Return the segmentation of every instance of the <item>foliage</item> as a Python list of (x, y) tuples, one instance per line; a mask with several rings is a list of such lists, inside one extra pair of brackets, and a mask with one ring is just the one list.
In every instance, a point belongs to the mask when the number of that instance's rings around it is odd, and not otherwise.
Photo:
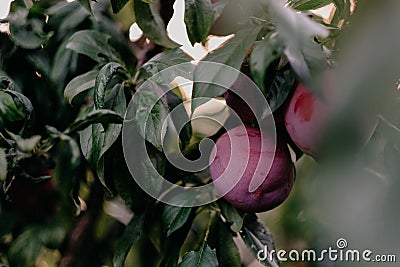
[[(154, 83), (147, 92), (137, 89), (150, 77), (174, 65), (190, 62), (194, 59), (179, 48), (180, 44), (170, 38), (166, 26), (171, 18), (166, 10), (170, 10), (174, 1), (108, 0), (97, 1), (83, 0), (73, 2), (42, 0), (29, 4), (25, 1), (14, 1), (10, 15), (0, 23), (9, 23), (9, 33), (0, 32), (0, 183), (1, 187), (0, 210), (0, 265), (25, 267), (54, 262), (54, 266), (180, 266), (242, 266), (237, 240), (242, 240), (254, 255), (266, 245), (271, 249), (275, 247), (271, 232), (257, 216), (241, 212), (222, 199), (200, 207), (174, 207), (152, 199), (134, 181), (124, 160), (121, 138), (122, 125), (129, 102), (136, 93), (137, 108), (135, 118), (139, 134), (146, 140), (146, 148), (157, 171), (172, 183), (199, 186), (211, 182), (208, 174), (179, 171), (166, 159), (162, 145), (168, 134), (162, 124), (175, 104), (190, 99), (178, 88), (157, 101), (160, 92), (165, 84)], [(244, 16), (233, 36), (201, 60), (221, 63), (246, 72), (258, 86), (274, 112), (281, 110), (297, 83), (305, 83), (317, 96), (321, 94), (321, 76), (327, 65), (334, 65), (342, 34), (350, 28), (353, 9), (349, 0), (290, 0), (286, 6), (280, 0), (239, 1), (236, 7)], [(388, 175), (398, 175), (398, 167), (392, 159), (399, 156), (399, 120), (388, 113), (381, 116), (377, 132), (360, 160), (387, 167)], [(218, 17), (224, 15), (220, 4), (205, 0), (186, 0), (185, 5), (185, 21), (189, 42), (205, 45), (209, 42), (211, 28)], [(32, 214), (19, 209), (11, 193), (20, 181), (34, 188), (33, 184), (45, 185), (50, 179), (55, 188), (40, 193), (52, 195), (50, 205), (40, 202)], [(136, 22), (144, 32), (144, 38), (132, 44), (114, 14), (125, 8), (133, 8)], [(189, 158), (199, 154), (199, 141), (205, 137), (195, 133), (190, 124), (179, 135), (181, 150)], [(194, 84), (192, 98), (203, 97), (221, 98), (225, 90), (208, 84)], [(334, 6), (330, 19), (325, 20), (310, 11), (330, 4)], [(203, 74), (198, 70), (179, 69), (170, 80), (179, 76), (189, 79)], [(286, 231), (291, 221), (296, 220), (291, 214), (281, 227)], [(278, 259), (261, 262), (266, 266), (279, 266)], [(220, 79), (224, 74), (217, 71), (210, 80)], [(290, 199), (287, 206), (299, 210)], [(191, 107), (193, 112), (198, 106), (194, 100)], [(143, 175), (151, 176), (144, 167)], [(26, 164), (27, 159), (33, 162), (33, 166)], [(29, 195), (35, 195), (35, 191), (27, 191)], [(144, 119), (150, 114), (150, 123)], [(211, 138), (216, 138), (223, 132), (219, 132)], [(157, 105), (149, 106), (156, 99)]]

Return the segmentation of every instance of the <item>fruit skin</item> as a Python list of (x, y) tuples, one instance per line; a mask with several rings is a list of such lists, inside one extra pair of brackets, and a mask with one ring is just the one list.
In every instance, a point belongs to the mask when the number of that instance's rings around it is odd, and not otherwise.
[[(249, 70), (246, 70), (242, 65), (241, 72), (242, 72), (235, 81), (232, 85), (229, 90), (224, 93), (224, 98), (232, 113), (236, 113), (236, 114), (244, 124), (249, 125), (253, 125), (256, 121), (256, 117), (251, 108), (255, 109), (254, 112), (261, 114), (260, 99), (256, 99), (257, 96), (253, 90), (260, 90), (251, 84), (250, 79), (247, 74), (241, 74), (244, 73), (249, 73)], [(239, 96), (246, 96), (246, 101)]]
[(52, 215), (56, 208), (58, 196), (57, 188), (52, 178), (40, 180), (42, 179), (39, 177), (52, 176), (52, 171), (44, 160), (40, 158), (30, 158), (20, 161), (20, 165), (26, 175), (17, 174), (9, 183), (10, 185), (8, 192), (8, 197), (10, 202), (10, 206), (13, 210), (29, 219), (36, 220), (42, 220)]
[(314, 157), (318, 157), (321, 153), (320, 149), (322, 136), (325, 134), (324, 130), (327, 126), (328, 116), (329, 111), (326, 103), (319, 99), (302, 84), (299, 84), (296, 89), (288, 105), (284, 115), (286, 129), (294, 143), (305, 153)]
[[(273, 150), (274, 142), (270, 135), (264, 133), (263, 140), (263, 147), (261, 147), (261, 133), (259, 129), (241, 125), (230, 130), (221, 136), (217, 141), (213, 151), (215, 156), (209, 167), (211, 176), (218, 191), (222, 192), (231, 185), (234, 178), (243, 173), (238, 182), (224, 197), (230, 203), (234, 206), (246, 212), (262, 212), (273, 209), (282, 203), (288, 196), (292, 188), (295, 177), (294, 165), (291, 159), (289, 151), (285, 143), (279, 140), (276, 145), (276, 150), (274, 155)], [(262, 183), (254, 192), (249, 192), (249, 186), (253, 176), (264, 179)], [(268, 167), (272, 161), (271, 169), (268, 172)], [(257, 164), (260, 159), (258, 168)], [(232, 151), (236, 149), (236, 153)], [(249, 155), (247, 163), (247, 155)]]
[(232, 111), (237, 114), (237, 115), (244, 124), (250, 125), (254, 122), (256, 117), (249, 106), (241, 97), (231, 90), (227, 90), (224, 94), (224, 97), (226, 101), (226, 103)]
[[(365, 146), (371, 137), (378, 121), (375, 116), (367, 117), (363, 114), (361, 107), (355, 107), (356, 112), (349, 114), (344, 118), (343, 123), (352, 123), (342, 129), (332, 127), (335, 116), (334, 110), (335, 101), (340, 99), (336, 96), (340, 93), (335, 91), (329, 83), (326, 83), (323, 89), (323, 97), (318, 97), (302, 84), (298, 85), (285, 111), (284, 117), (286, 129), (294, 143), (305, 153), (317, 159), (325, 157), (329, 151), (336, 151), (344, 153), (351, 153)], [(324, 137), (332, 134), (332, 130), (335, 131), (332, 145), (325, 143)]]

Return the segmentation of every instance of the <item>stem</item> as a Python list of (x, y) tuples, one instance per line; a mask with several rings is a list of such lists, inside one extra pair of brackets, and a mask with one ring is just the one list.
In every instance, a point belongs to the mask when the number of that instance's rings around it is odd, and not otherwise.
[[(60, 262), (60, 267), (78, 266), (82, 266), (89, 260), (95, 260), (93, 259), (85, 259), (87, 256), (87, 249), (91, 247), (93, 249), (97, 249), (92, 245), (94, 245), (93, 234), (94, 227), (97, 220), (101, 212), (103, 203), (103, 195), (104, 193), (101, 187), (96, 183), (93, 187), (90, 197), (88, 201), (88, 208), (86, 212), (82, 213), (72, 230), (71, 230), (65, 252)], [(99, 261), (99, 258), (95, 259)]]

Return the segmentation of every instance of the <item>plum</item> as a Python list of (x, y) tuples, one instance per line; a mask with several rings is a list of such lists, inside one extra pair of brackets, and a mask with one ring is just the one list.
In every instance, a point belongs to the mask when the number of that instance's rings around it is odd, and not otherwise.
[[(286, 144), (278, 139), (275, 150), (275, 140), (269, 133), (262, 133), (258, 128), (240, 125), (230, 130), (219, 137), (213, 149), (210, 159), (210, 164), (209, 168), (211, 177), (214, 182), (216, 188), (229, 203), (243, 211), (248, 212), (262, 212), (270, 210), (281, 204), (288, 196), (292, 188), (295, 177), (294, 165), (291, 159), (290, 153)], [(250, 186), (253, 179), (258, 180), (262, 180), (261, 184), (254, 190), (250, 190)]]
[(44, 158), (27, 158), (20, 161), (19, 164), (23, 170), (23, 174), (17, 173), (13, 179), (9, 183), (8, 195), (12, 209), (21, 214), (31, 219), (37, 220), (35, 219), (41, 220), (52, 214), (56, 207), (57, 195), (57, 189), (55, 183), (52, 178), (41, 179), (42, 177), (49, 176), (51, 177), (53, 172)]
[[(322, 97), (318, 97), (302, 84), (298, 85), (294, 93), (287, 106), (284, 116), (285, 125), (290, 137), (297, 146), (305, 153), (316, 159), (323, 158), (329, 152), (326, 148), (333, 149), (333, 145), (335, 151), (349, 152), (351, 153), (365, 146), (370, 138), (376, 126), (377, 120), (375, 116), (367, 117), (363, 111), (362, 107), (354, 107), (354, 113), (345, 115), (347, 116), (339, 123), (343, 124), (347, 122), (346, 126), (336, 127), (335, 118), (338, 114), (334, 106), (339, 103), (342, 92), (335, 91), (330, 83), (326, 83), (322, 91)], [(329, 146), (325, 139), (328, 135), (336, 140)]]

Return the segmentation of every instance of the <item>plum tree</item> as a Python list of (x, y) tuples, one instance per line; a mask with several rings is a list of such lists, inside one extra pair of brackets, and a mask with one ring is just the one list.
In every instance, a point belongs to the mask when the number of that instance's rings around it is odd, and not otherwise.
[[(228, 193), (223, 197), (234, 206), (246, 212), (263, 212), (274, 208), (282, 203), (288, 196), (292, 188), (295, 177), (294, 165), (292, 161), (288, 148), (285, 143), (278, 139), (275, 152), (273, 154), (274, 140), (268, 133), (261, 134), (260, 130), (256, 128), (241, 125), (230, 130), (218, 139), (214, 148), (215, 157), (210, 157), (210, 173), (217, 189), (221, 192), (226, 190), (231, 184), (233, 177), (242, 174), (238, 181)], [(252, 192), (249, 191), (249, 186), (253, 178), (263, 179), (261, 185)], [(234, 146), (241, 153), (231, 153)], [(272, 162), (270, 170), (267, 166)]]

